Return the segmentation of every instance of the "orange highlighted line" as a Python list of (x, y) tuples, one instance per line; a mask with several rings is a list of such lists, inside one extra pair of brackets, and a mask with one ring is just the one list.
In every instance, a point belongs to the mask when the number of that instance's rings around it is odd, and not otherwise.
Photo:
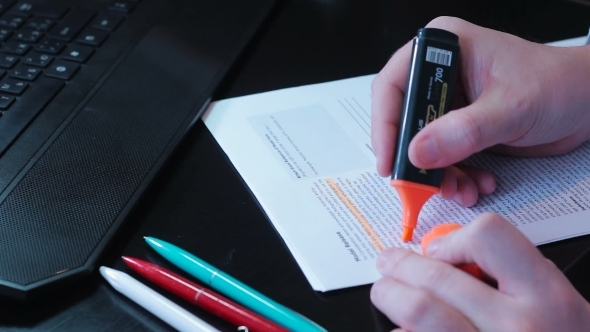
[(386, 249), (379, 237), (375, 232), (365, 217), (361, 213), (355, 205), (351, 202), (350, 198), (346, 195), (335, 181), (331, 179), (326, 179), (326, 182), (329, 186), (355, 217), (361, 225), (371, 240), (374, 247), (380, 252)]

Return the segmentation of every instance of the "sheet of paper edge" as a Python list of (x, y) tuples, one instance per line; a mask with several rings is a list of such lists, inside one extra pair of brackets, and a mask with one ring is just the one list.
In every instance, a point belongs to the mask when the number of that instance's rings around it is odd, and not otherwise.
[(588, 37), (584, 36), (573, 38), (568, 39), (551, 42), (545, 45), (564, 47), (580, 46), (585, 45)]

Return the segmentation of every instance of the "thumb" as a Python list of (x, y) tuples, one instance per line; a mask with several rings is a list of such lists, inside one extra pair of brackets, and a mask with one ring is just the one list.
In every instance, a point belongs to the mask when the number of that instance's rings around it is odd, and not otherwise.
[(499, 96), (491, 93), (481, 95), (473, 104), (450, 112), (427, 125), (414, 137), (409, 147), (409, 159), (416, 167), (428, 169), (446, 167), (463, 160), (475, 153), (497, 144), (509, 141), (524, 128), (519, 128), (519, 122), (514, 112), (506, 112), (506, 105), (498, 105)]
[(486, 273), (498, 282), (499, 290), (503, 293), (511, 295), (520, 294), (524, 291), (538, 289), (539, 284), (535, 281), (539, 278), (546, 278), (550, 271), (550, 264), (533, 244), (517, 229), (505, 219), (495, 214), (488, 213), (480, 216), (474, 220), (468, 225), (432, 242), (427, 249), (428, 256), (454, 265), (464, 263), (476, 263)]

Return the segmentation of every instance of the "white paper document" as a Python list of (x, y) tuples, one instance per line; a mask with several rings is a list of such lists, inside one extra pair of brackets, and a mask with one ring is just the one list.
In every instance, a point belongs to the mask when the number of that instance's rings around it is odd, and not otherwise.
[(590, 31), (588, 35), (589, 36), (582, 36), (568, 39), (555, 41), (553, 42), (547, 43), (547, 45), (565, 47), (579, 46), (584, 45), (588, 45), (590, 41)]
[(590, 144), (586, 144), (569, 154), (553, 158), (521, 159), (487, 155), (476, 156), (468, 162), (491, 171), (497, 176), (497, 189), (494, 194), (481, 198), (475, 207), (467, 208), (434, 195), (423, 207), (412, 243), (401, 243), (401, 206), (396, 192), (389, 184), (389, 179), (380, 177), (376, 172), (376, 161), (370, 145), (370, 87), (373, 75), (325, 83), (291, 88), (213, 102), (202, 119), (249, 187), (282, 237), (314, 290), (325, 291), (371, 283), (380, 277), (375, 267), (375, 258), (382, 249), (393, 246), (407, 248), (420, 252), (419, 241), (426, 232), (439, 223), (454, 222), (465, 224), (484, 211), (495, 212), (507, 218), (536, 245), (590, 233)]

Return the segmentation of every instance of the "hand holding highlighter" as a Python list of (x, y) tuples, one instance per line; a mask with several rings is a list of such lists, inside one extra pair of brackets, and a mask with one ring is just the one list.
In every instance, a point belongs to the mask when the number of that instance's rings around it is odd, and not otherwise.
[(421, 208), (432, 195), (440, 191), (442, 169), (419, 169), (411, 164), (408, 155), (408, 148), (413, 137), (424, 127), (450, 110), (458, 66), (459, 50), (459, 36), (445, 30), (433, 28), (423, 28), (418, 30), (417, 36), (414, 40), (407, 86), (403, 104), (400, 127), (390, 183), (397, 191), (403, 207), (403, 226), (402, 241), (407, 242), (412, 239), (413, 231), (416, 226)]
[[(421, 241), (422, 252), (426, 257), (426, 249), (432, 240), (441, 236), (443, 236), (462, 227), (462, 226), (458, 224), (449, 223), (439, 225), (430, 230), (427, 234), (424, 235)], [(466, 264), (461, 264), (456, 267), (480, 280), (484, 280), (484, 276), (483, 272), (480, 267), (476, 264), (472, 263)]]

